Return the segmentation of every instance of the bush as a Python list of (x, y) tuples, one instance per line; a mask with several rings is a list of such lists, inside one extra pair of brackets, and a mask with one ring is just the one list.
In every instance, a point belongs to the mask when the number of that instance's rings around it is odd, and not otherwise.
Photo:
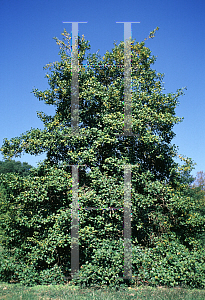
[[(156, 202), (157, 194), (162, 195), (162, 186), (158, 183), (151, 183), (155, 190), (155, 198), (133, 194), (132, 235), (132, 246), (133, 280), (124, 280), (123, 275), (124, 264), (123, 235), (123, 210), (87, 210), (81, 208), (90, 207), (123, 207), (123, 190), (121, 181), (108, 176), (99, 176), (99, 171), (89, 173), (91, 181), (90, 188), (79, 186), (79, 231), (80, 265), (79, 278), (73, 278), (72, 283), (84, 286), (106, 285), (113, 286), (120, 286), (132, 284), (136, 281), (153, 285), (165, 285), (169, 286), (186, 285), (193, 287), (204, 287), (205, 271), (205, 252), (199, 241), (195, 238), (204, 220), (191, 209), (192, 204), (190, 199), (179, 198), (176, 206), (176, 194), (172, 195), (167, 187), (166, 193), (168, 210), (164, 211), (160, 201)], [(0, 263), (0, 279), (5, 281), (17, 281), (27, 285), (42, 284), (56, 284), (68, 282), (71, 270), (71, 205), (72, 199), (70, 174), (61, 168), (52, 167), (48, 163), (32, 170), (29, 177), (21, 178), (14, 174), (2, 175), (1, 181), (7, 190), (7, 196), (4, 200), (4, 206), (10, 209), (10, 218), (5, 219), (3, 226), (5, 234), (3, 240), (4, 254)], [(146, 184), (145, 190), (149, 188)], [(173, 211), (172, 216), (169, 211)]]

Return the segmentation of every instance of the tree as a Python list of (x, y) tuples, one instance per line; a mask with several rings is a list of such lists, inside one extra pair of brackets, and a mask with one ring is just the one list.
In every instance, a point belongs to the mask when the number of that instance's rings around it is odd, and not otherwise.
[[(4, 161), (0, 161), (0, 174), (16, 173), (20, 175), (21, 176), (26, 176), (29, 174), (29, 170), (33, 167), (26, 162), (21, 163), (20, 161), (10, 160), (6, 160)], [(1, 225), (3, 224), (4, 220), (4, 219), (9, 217), (8, 211), (3, 210), (5, 211), (0, 215), (0, 242), (4, 233), (2, 230)], [(6, 194), (6, 190), (0, 182), (0, 205), (5, 200)]]
[[(79, 203), (80, 279), (73, 278), (73, 282), (83, 284), (108, 284), (116, 286), (124, 281), (123, 277), (123, 210), (124, 194), (124, 165), (132, 164), (132, 226), (133, 274), (138, 277), (139, 282), (147, 281), (152, 284), (204, 286), (204, 251), (198, 237), (204, 229), (204, 218), (198, 211), (192, 197), (187, 196), (193, 165), (191, 159), (179, 155), (184, 164), (180, 165), (175, 162), (177, 147), (171, 143), (174, 136), (173, 126), (182, 120), (174, 114), (179, 96), (183, 94), (183, 90), (167, 94), (163, 93), (163, 75), (150, 68), (156, 59), (143, 42), (139, 43), (132, 40), (131, 46), (132, 56), (132, 130), (136, 136), (118, 136), (123, 133), (124, 85), (123, 79), (124, 43), (115, 44), (111, 52), (107, 51), (103, 57), (97, 54), (86, 54), (91, 45), (83, 38), (78, 37), (79, 51), (78, 55), (79, 65), (79, 92), (80, 108), (79, 135), (73, 135), (71, 125), (71, 85), (72, 75), (70, 51), (70, 35), (64, 30), (63, 40), (55, 39), (60, 48), (60, 61), (46, 65), (45, 69), (49, 69), (47, 76), (50, 89), (44, 91), (32, 90), (35, 96), (48, 105), (54, 105), (56, 109), (54, 117), (41, 112), (36, 113), (44, 124), (44, 129), (31, 129), (19, 137), (4, 140), (2, 152), (7, 158), (16, 157), (24, 152), (34, 155), (46, 153), (46, 159), (38, 168), (32, 169), (28, 179), (14, 175), (2, 175), (2, 183), (10, 190), (4, 204), (9, 206), (13, 215), (4, 225), (6, 234), (4, 242), (5, 254), (0, 273), (4, 280), (16, 280), (27, 284), (63, 282), (70, 272), (70, 267), (72, 180), (71, 165), (81, 165), (79, 172)], [(99, 209), (88, 211), (85, 207), (94, 207)], [(120, 210), (109, 210), (110, 206)]]
[(197, 171), (197, 175), (193, 184), (194, 187), (200, 187), (202, 191), (204, 191), (205, 193), (205, 173), (203, 171), (199, 171), (198, 173)]
[(205, 214), (205, 173), (202, 171), (198, 172), (197, 171), (197, 175), (195, 179), (194, 177), (191, 187), (191, 192), (195, 198), (195, 202), (199, 203), (199, 210), (204, 216)]
[[(198, 172), (197, 171), (197, 175), (192, 185), (192, 192), (193, 196), (195, 199), (195, 203), (199, 203), (199, 211), (204, 217), (205, 215), (205, 173), (202, 171)], [(205, 246), (205, 233), (202, 233), (201, 238), (202, 241), (204, 246)]]
[(19, 175), (24, 176), (28, 175), (29, 171), (32, 167), (31, 165), (30, 165), (26, 162), (21, 163), (20, 161), (10, 160), (6, 160), (4, 161), (0, 161), (0, 172), (1, 174), (14, 173), (18, 173)]

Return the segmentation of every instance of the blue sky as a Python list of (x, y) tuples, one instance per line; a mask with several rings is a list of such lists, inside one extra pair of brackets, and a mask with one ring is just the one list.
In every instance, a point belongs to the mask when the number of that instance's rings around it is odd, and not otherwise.
[[(123, 24), (116, 24), (116, 22), (141, 22), (132, 26), (132, 37), (138, 41), (144, 40), (157, 25), (160, 29), (156, 34), (156, 38), (147, 40), (146, 44), (151, 50), (153, 55), (157, 56), (157, 60), (153, 68), (165, 75), (164, 79), (165, 93), (174, 92), (179, 88), (186, 87), (185, 96), (180, 97), (180, 104), (176, 110), (177, 116), (184, 117), (184, 121), (173, 128), (176, 134), (173, 143), (179, 146), (179, 153), (191, 158), (197, 163), (195, 170), (191, 173), (195, 176), (198, 171), (205, 170), (205, 123), (204, 119), (205, 105), (205, 39), (204, 35), (205, 29), (205, 0), (174, 0), (170, 1), (164, 0), (129, 0), (125, 1), (115, 0), (96, 1), (92, 0), (83, 1), (49, 0), (37, 0), (33, 1), (23, 0), (1, 0), (0, 21), (0, 38), (1, 44), (0, 67), (0, 146), (5, 138), (16, 137), (32, 128), (43, 128), (42, 123), (37, 117), (36, 110), (54, 114), (54, 109), (38, 101), (31, 92), (34, 87), (44, 91), (48, 86), (45, 76), (46, 72), (43, 68), (47, 63), (59, 60), (58, 47), (53, 39), (54, 35), (60, 38), (64, 28), (71, 33), (71, 24), (62, 24), (63, 21), (89, 22), (85, 24), (79, 24), (79, 35), (84, 34), (86, 39), (91, 42), (91, 52), (95, 52), (99, 49), (99, 54), (104, 54), (106, 50), (112, 50), (114, 40), (118, 43), (124, 39)], [(25, 161), (34, 166), (46, 156), (32, 156), (27, 154), (14, 160)], [(4, 157), (0, 155), (0, 161)]]

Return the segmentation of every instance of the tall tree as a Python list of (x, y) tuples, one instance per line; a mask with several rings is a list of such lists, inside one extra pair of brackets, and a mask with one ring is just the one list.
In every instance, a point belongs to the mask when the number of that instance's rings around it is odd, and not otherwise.
[[(124, 106), (124, 43), (115, 44), (111, 52), (107, 51), (103, 57), (97, 54), (86, 54), (91, 45), (83, 37), (78, 39), (79, 49), (78, 57), (79, 63), (79, 135), (73, 135), (71, 125), (71, 97), (72, 73), (70, 51), (70, 35), (64, 30), (63, 40), (55, 39), (60, 48), (60, 61), (49, 64), (45, 68), (51, 71), (46, 74), (50, 88), (44, 91), (34, 90), (34, 95), (46, 104), (55, 106), (56, 111), (53, 117), (38, 111), (38, 117), (44, 122), (44, 130), (33, 129), (11, 140), (5, 139), (1, 151), (7, 157), (17, 156), (24, 152), (34, 155), (46, 153), (46, 160), (37, 168), (30, 171), (29, 180), (15, 175), (1, 176), (5, 187), (9, 186), (9, 192), (5, 204), (12, 209), (13, 217), (4, 224), (6, 234), (4, 244), (6, 249), (12, 249), (9, 272), (7, 267), (1, 269), (2, 278), (12, 278), (28, 284), (35, 283), (62, 282), (64, 275), (69, 275), (70, 271), (71, 224), (72, 180), (71, 165), (81, 165), (79, 173), (79, 211), (80, 277), (76, 282), (89, 284), (99, 283), (116, 285), (123, 280), (123, 228), (124, 182), (124, 165), (132, 165), (132, 226), (133, 274), (141, 281), (147, 281), (151, 284), (161, 284), (174, 285), (185, 283), (194, 286), (203, 286), (203, 274), (204, 253), (197, 237), (204, 228), (204, 218), (198, 212), (192, 197), (187, 197), (191, 171), (193, 167), (191, 159), (181, 156), (184, 165), (176, 164), (177, 149), (172, 140), (174, 136), (173, 126), (182, 120), (174, 114), (179, 96), (183, 94), (182, 90), (167, 95), (163, 93), (163, 75), (150, 68), (156, 59), (143, 42), (139, 43), (132, 40), (131, 44), (132, 60), (132, 126), (133, 136), (123, 136)], [(96, 208), (86, 211), (86, 207)]]

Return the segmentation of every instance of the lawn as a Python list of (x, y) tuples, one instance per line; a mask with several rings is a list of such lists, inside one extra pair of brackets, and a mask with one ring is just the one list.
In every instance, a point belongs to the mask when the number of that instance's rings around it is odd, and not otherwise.
[(77, 299), (81, 300), (86, 299), (90, 300), (99, 299), (99, 300), (104, 299), (108, 300), (115, 299), (137, 299), (166, 300), (175, 300), (179, 299), (186, 300), (205, 300), (205, 290), (190, 289), (180, 288), (169, 288), (159, 287), (155, 288), (147, 287), (125, 288), (117, 291), (111, 290), (102, 287), (98, 289), (96, 288), (88, 288), (82, 289), (76, 286), (70, 285), (54, 285), (44, 286), (26, 287), (19, 284), (0, 283), (0, 299), (13, 300), (41, 300), (54, 299), (58, 300), (63, 299)]

